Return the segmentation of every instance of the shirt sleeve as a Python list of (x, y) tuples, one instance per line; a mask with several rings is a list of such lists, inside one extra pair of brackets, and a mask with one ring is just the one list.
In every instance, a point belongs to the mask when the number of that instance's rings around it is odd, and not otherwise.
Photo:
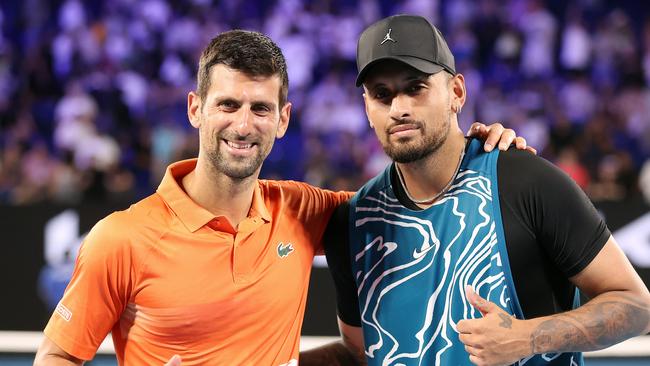
[(349, 206), (348, 202), (344, 202), (333, 213), (323, 237), (324, 247), (330, 273), (333, 279), (335, 285), (337, 301), (337, 309), (338, 317), (345, 323), (352, 326), (361, 326), (357, 289), (352, 272), (349, 244), (349, 233), (348, 229), (349, 215)]
[(537, 241), (552, 262), (567, 277), (571, 277), (579, 273), (595, 258), (607, 241), (611, 234), (605, 223), (586, 195), (570, 177), (548, 161), (524, 151), (512, 150), (501, 154), (499, 161), (499, 190), (501, 198), (517, 215), (522, 224), (536, 237)]
[(353, 192), (340, 191), (336, 192), (329, 190), (317, 188), (305, 183), (297, 182), (288, 182), (301, 191), (299, 202), (297, 204), (297, 211), (296, 215), (309, 231), (316, 255), (323, 254), (322, 240), (324, 231), (333, 212), (340, 204), (348, 200), (353, 194)]
[(84, 240), (80, 248), (71, 280), (44, 331), (45, 335), (70, 355), (85, 360), (93, 359), (98, 347), (119, 319), (124, 310), (130, 296), (131, 256), (125, 232), (129, 226), (117, 216), (123, 214), (114, 214), (97, 223)]

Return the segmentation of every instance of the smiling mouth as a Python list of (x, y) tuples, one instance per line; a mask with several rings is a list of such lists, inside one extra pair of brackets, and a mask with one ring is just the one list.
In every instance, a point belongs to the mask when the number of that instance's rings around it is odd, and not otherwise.
[(233, 142), (235, 141), (224, 140), (227, 145), (232, 148), (235, 149), (243, 150), (252, 148), (255, 144), (253, 143)]

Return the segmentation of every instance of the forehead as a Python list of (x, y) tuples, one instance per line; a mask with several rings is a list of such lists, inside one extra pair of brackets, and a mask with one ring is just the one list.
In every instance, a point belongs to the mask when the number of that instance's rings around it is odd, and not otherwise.
[(365, 79), (364, 84), (368, 87), (379, 84), (393, 83), (394, 82), (412, 80), (427, 80), (431, 75), (422, 72), (402, 62), (394, 60), (386, 60), (384, 61), (380, 61), (369, 70)]
[(275, 103), (279, 103), (279, 95), (281, 84), (280, 75), (262, 76), (252, 76), (241, 71), (230, 68), (222, 64), (217, 64), (212, 67), (210, 71), (210, 87), (208, 91), (208, 97), (217, 97), (248, 98), (267, 101)]

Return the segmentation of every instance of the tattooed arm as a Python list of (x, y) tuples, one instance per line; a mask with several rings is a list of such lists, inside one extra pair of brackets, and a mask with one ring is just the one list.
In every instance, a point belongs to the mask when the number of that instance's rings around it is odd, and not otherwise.
[(605, 348), (628, 338), (650, 332), (650, 293), (614, 240), (611, 236), (607, 243), (593, 261), (582, 272), (570, 279), (592, 300), (577, 309), (553, 316), (540, 318), (531, 335), (531, 346), (534, 353), (573, 351), (589, 351)]
[(549, 316), (526, 320), (519, 320), (512, 317), (496, 305), (483, 299), (470, 288), (467, 289), (467, 298), (483, 315), (481, 319), (462, 320), (457, 325), (460, 339), (465, 345), (471, 361), (478, 365), (495, 365), (510, 364), (533, 354), (575, 351), (590, 351), (605, 348), (629, 338), (650, 332), (650, 293), (612, 237), (611, 236), (601, 251), (585, 269), (570, 279), (592, 300), (577, 309)]
[(322, 365), (341, 366), (348, 365), (353, 366), (360, 365), (358, 366), (367, 365), (365, 357), (363, 345), (363, 336), (361, 328), (349, 325), (340, 320), (338, 320), (342, 341), (331, 343), (308, 351), (300, 352), (300, 366), (318, 366)]

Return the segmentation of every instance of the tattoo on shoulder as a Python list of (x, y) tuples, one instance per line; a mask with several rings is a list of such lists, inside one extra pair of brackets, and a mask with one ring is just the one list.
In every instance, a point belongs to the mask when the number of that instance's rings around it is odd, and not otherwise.
[(581, 351), (590, 351), (604, 348), (634, 336), (639, 335), (650, 321), (650, 312), (635, 299), (626, 295), (620, 295), (624, 298), (619, 301), (607, 301), (595, 303), (587, 303), (580, 308), (588, 311), (579, 311), (563, 314), (556, 318), (544, 321), (536, 328), (531, 336), (531, 344), (533, 353)]
[(502, 313), (500, 313), (498, 314), (502, 321), (499, 325), (500, 326), (503, 328), (511, 329), (512, 325), (512, 319), (509, 315)]

